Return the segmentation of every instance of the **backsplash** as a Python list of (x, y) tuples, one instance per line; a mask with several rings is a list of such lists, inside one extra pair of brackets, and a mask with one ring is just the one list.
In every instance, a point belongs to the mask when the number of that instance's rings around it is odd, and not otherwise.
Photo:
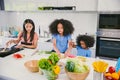
[(0, 19), (1, 18), (3, 19), (2, 22), (0, 20), (0, 27), (4, 26), (9, 27), (18, 27), (22, 29), (22, 26), (25, 19), (29, 18), (33, 20), (35, 24), (36, 28), (35, 30), (39, 35), (39, 25), (40, 27), (40, 35), (43, 36), (47, 36), (45, 37), (49, 36), (46, 34), (49, 33), (49, 29), (48, 27), (49, 25), (53, 20), (62, 18), (65, 19), (70, 20), (73, 24), (75, 28), (75, 31), (73, 35), (73, 38), (77, 38), (75, 37), (79, 34), (83, 34), (87, 33), (90, 34), (95, 35), (97, 28), (97, 13), (93, 12), (88, 13), (86, 12), (81, 12), (83, 13), (77, 12), (68, 12), (70, 11), (66, 12), (68, 11), (59, 12), (55, 11), (51, 12), (47, 11), (49, 12), (45, 11), (47, 12), (42, 11), (44, 12), (40, 11), (41, 12), (37, 11), (39, 12), (29, 12), (25, 11), (19, 12), (10, 11), (4, 12), (6, 11), (0, 11), (0, 14), (2, 14), (3, 16), (0, 15)]

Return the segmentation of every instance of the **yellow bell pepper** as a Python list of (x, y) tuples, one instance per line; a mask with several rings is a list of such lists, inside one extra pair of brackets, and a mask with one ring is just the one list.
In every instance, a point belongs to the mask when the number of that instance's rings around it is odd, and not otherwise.
[(55, 65), (53, 70), (55, 74), (59, 74), (60, 72), (60, 68), (57, 64), (56, 67)]

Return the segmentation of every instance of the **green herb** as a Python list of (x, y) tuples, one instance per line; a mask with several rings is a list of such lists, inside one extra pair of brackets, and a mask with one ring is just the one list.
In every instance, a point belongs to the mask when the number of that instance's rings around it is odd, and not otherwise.
[(56, 65), (56, 64), (59, 60), (59, 58), (57, 54), (58, 53), (53, 53), (49, 56), (48, 60), (50, 60), (52, 64), (52, 65)]
[(50, 66), (52, 66), (50, 62), (46, 59), (42, 58), (44, 59), (40, 59), (39, 62), (39, 67), (42, 69), (51, 70), (52, 67)]

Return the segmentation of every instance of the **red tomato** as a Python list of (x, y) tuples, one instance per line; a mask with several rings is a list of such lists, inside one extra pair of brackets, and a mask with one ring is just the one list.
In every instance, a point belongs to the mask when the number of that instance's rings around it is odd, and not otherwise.
[(13, 57), (16, 58), (22, 58), (22, 55), (18, 54), (14, 54)]
[(115, 72), (115, 67), (111, 66), (108, 68), (108, 72), (112, 73)]

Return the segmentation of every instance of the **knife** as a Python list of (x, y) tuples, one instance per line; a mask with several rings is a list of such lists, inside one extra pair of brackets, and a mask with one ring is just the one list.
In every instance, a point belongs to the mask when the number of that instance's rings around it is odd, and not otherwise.
[(31, 56), (35, 55), (39, 50), (37, 49), (38, 50), (34, 50), (36, 51), (32, 53)]

